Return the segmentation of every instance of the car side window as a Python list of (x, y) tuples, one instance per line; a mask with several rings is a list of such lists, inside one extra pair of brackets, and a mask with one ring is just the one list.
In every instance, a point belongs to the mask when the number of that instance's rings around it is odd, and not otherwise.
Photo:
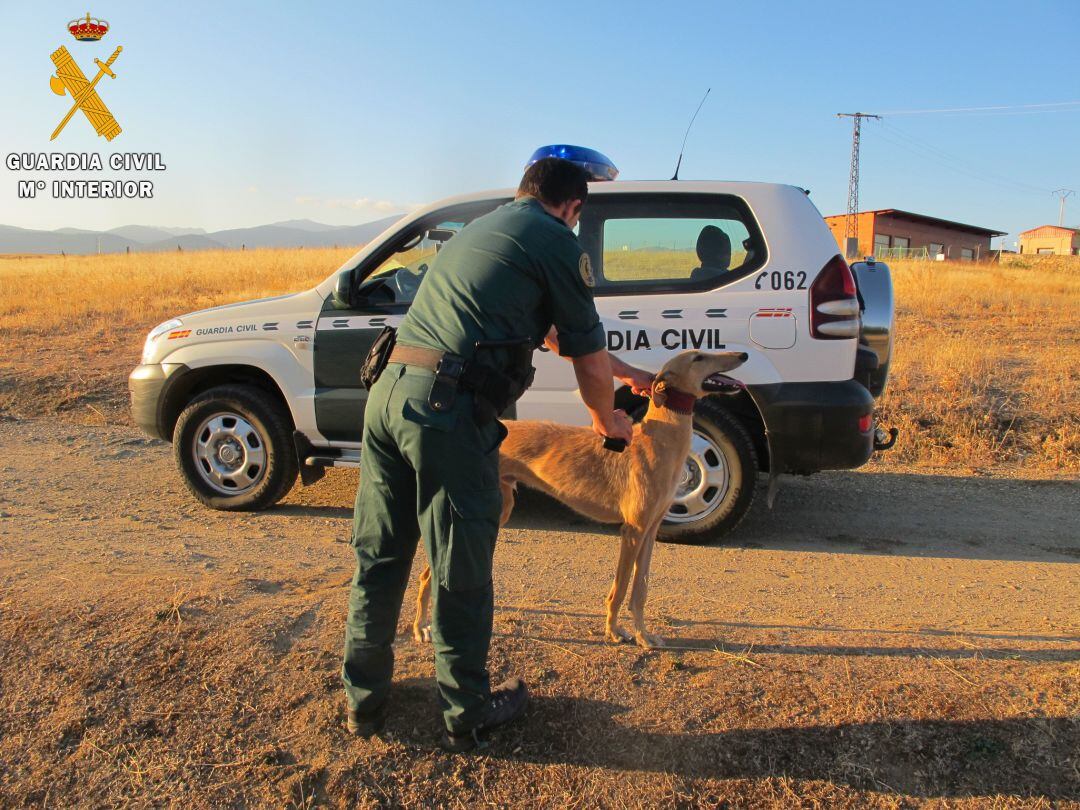
[(361, 289), (369, 293), (368, 298), (373, 297), (377, 291), (383, 291), (388, 302), (399, 303), (411, 303), (432, 261), (445, 241), (432, 237), (429, 231), (424, 231), (418, 242), (415, 237), (402, 243), (399, 251), (393, 253), (375, 268), (365, 281)]
[(733, 197), (717, 195), (641, 195), (620, 195), (609, 200), (597, 195), (588, 201), (582, 220), (581, 240), (596, 266), (596, 291), (597, 295), (705, 290), (721, 286), (746, 275), (764, 264), (765, 246), (755, 222), (744, 202)]
[(472, 220), (492, 210), (504, 201), (497, 200), (444, 210), (420, 221), (401, 233), (366, 265), (374, 268), (367, 272), (365, 267), (360, 268), (362, 279), (358, 291), (362, 300), (371, 305), (408, 304), (412, 302), (432, 262), (445, 244)]

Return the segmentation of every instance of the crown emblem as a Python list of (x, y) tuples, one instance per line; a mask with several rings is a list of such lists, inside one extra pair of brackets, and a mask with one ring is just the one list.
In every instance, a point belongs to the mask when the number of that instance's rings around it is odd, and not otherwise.
[(98, 41), (109, 31), (109, 23), (106, 21), (92, 18), (88, 11), (85, 18), (80, 18), (70, 21), (67, 26), (70, 33), (79, 41)]

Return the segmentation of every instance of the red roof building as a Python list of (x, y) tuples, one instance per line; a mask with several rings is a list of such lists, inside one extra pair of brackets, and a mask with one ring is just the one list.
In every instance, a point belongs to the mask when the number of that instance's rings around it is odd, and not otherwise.
[[(991, 257), (990, 241), (992, 237), (1003, 236), (1004, 232), (896, 209), (880, 209), (858, 213), (858, 257), (873, 255), (879, 258), (916, 258), (976, 261)], [(846, 246), (847, 215), (837, 215), (824, 218), (843, 252)]]

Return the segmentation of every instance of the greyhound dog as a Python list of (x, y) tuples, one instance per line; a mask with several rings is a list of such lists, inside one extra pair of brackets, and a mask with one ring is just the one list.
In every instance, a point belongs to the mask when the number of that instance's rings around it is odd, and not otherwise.
[[(661, 639), (647, 631), (644, 614), (651, 557), (657, 531), (672, 502), (691, 445), (693, 401), (704, 395), (709, 378), (735, 369), (748, 359), (747, 353), (686, 351), (668, 361), (653, 381), (648, 412), (634, 430), (633, 441), (624, 453), (605, 451), (592, 429), (539, 421), (507, 421), (508, 434), (499, 450), (502, 503), (500, 526), (505, 525), (513, 509), (518, 482), (546, 493), (583, 515), (600, 522), (620, 524), (621, 546), (614, 580), (606, 600), (606, 638), (616, 642), (632, 639), (646, 649), (664, 645)], [(413, 634), (417, 641), (431, 640), (428, 622), (431, 582), (430, 565), (421, 574)], [(633, 573), (630, 607), (634, 631), (632, 636), (618, 625), (617, 617)]]

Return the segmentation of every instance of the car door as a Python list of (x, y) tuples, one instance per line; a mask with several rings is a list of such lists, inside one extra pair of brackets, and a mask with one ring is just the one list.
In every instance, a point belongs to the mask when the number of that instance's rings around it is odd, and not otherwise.
[(331, 296), (324, 303), (319, 318), (315, 338), (314, 366), (316, 423), (320, 434), (333, 443), (359, 443), (361, 439), (366, 392), (359, 380), (362, 363), (375, 339), (384, 326), (397, 326), (407, 309), (407, 303), (390, 302), (365, 304), (350, 309), (337, 309)]
[(399, 326), (433, 260), (443, 245), (471, 220), (491, 210), (504, 201), (499, 199), (445, 208), (412, 224), (389, 240), (384, 249), (379, 250), (360, 266), (342, 271), (351, 273), (356, 289), (352, 306), (344, 306), (331, 293), (324, 302), (317, 323), (314, 346), (315, 415), (319, 433), (335, 445), (359, 445), (362, 438), (363, 416), (367, 393), (360, 382), (360, 369), (375, 339), (385, 326)]

